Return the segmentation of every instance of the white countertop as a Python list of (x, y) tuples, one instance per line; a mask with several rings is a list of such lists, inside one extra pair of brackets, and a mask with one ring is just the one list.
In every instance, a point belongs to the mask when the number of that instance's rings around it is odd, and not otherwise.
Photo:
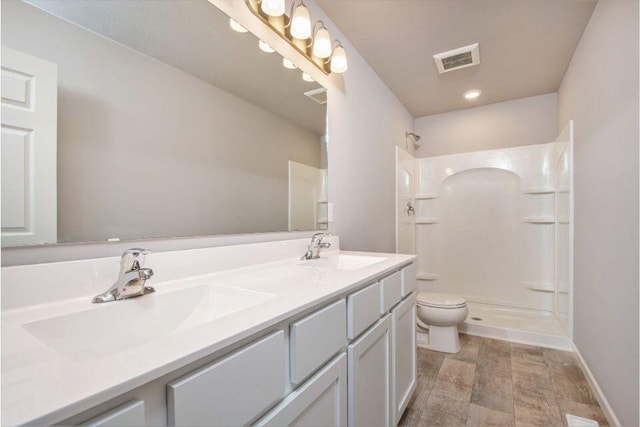
[[(364, 284), (373, 278), (394, 270), (413, 261), (416, 256), (410, 255), (331, 251), (321, 254), (326, 258), (338, 255), (385, 257), (382, 261), (354, 270), (340, 270), (320, 267), (312, 261), (300, 262), (297, 257), (162, 282), (158, 274), (147, 283), (155, 287), (156, 293), (130, 300), (97, 305), (91, 303), (92, 294), (82, 295), (75, 298), (13, 308), (2, 308), (2, 425), (17, 425), (29, 423), (48, 424), (58, 422), (110, 399), (270, 327), (316, 305), (332, 300)], [(79, 351), (61, 351), (45, 343), (47, 336), (38, 338), (30, 326), (50, 328), (51, 334), (55, 335), (60, 316), (92, 310), (114, 310), (118, 304), (118, 314), (125, 308), (135, 311), (136, 304), (155, 304), (161, 301), (173, 301), (176, 305), (180, 304), (174, 297), (178, 290), (221, 288), (225, 292), (238, 292), (255, 299), (253, 306), (219, 318), (193, 324), (188, 317), (168, 333), (143, 342), (115, 349), (104, 346), (85, 352), (80, 342)], [(134, 320), (130, 327), (149, 328), (156, 320), (142, 317)], [(114, 327), (118, 326), (120, 319), (115, 319)], [(93, 330), (85, 333), (90, 337)], [(171, 298), (162, 298), (171, 293)], [(73, 324), (75, 329), (83, 327)]]

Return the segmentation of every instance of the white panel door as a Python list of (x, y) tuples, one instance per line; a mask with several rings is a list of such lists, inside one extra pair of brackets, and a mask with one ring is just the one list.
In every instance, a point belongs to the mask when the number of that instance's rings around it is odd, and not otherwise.
[(57, 242), (57, 177), (57, 65), (3, 46), (2, 50), (1, 151), (1, 162), (2, 246), (26, 245)]
[(292, 161), (289, 161), (289, 182), (288, 225), (289, 231), (306, 230), (313, 230), (317, 229), (317, 220), (316, 216), (318, 203), (320, 196), (320, 184), (321, 171), (317, 168)]
[(396, 253), (415, 254), (415, 202), (414, 195), (415, 189), (416, 167), (415, 159), (412, 155), (396, 146)]
[(348, 347), (348, 425), (354, 427), (369, 427), (388, 426), (390, 422), (390, 393), (391, 389), (390, 385), (391, 341), (390, 333), (391, 323), (391, 315), (387, 315), (379, 321)]
[(392, 394), (391, 398), (392, 404), (391, 414), (392, 418), (392, 425), (397, 425), (416, 387), (416, 297), (415, 292), (392, 310), (392, 378)]

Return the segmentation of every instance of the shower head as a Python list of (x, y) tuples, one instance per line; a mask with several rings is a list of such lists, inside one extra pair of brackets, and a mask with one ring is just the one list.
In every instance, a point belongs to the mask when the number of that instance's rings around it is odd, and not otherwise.
[(406, 132), (405, 135), (407, 137), (412, 136), (415, 142), (416, 143), (422, 138), (418, 135), (412, 132)]
[[(407, 140), (408, 141), (410, 136), (411, 138), (412, 136), (412, 142), (414, 149), (419, 148), (419, 146), (418, 142), (421, 138), (420, 136), (413, 132), (407, 132), (409, 131), (405, 132), (405, 136)], [(405, 148), (409, 149), (408, 144), (408, 143), (407, 141), (406, 143), (407, 147)]]

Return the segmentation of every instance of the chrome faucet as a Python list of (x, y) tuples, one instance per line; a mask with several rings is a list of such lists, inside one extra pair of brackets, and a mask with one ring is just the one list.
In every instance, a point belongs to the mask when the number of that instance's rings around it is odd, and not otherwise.
[(311, 242), (308, 247), (308, 251), (301, 257), (301, 260), (319, 259), (321, 249), (325, 249), (330, 248), (331, 244), (327, 242), (323, 242), (323, 238), (331, 235), (328, 233), (317, 233), (312, 236)]
[(147, 249), (133, 248), (124, 252), (121, 258), (121, 266), (119, 276), (115, 283), (105, 292), (93, 298), (92, 303), (102, 303), (132, 298), (148, 294), (154, 292), (154, 288), (145, 285), (146, 280), (153, 276), (153, 270), (150, 268), (143, 268), (146, 255), (151, 252)]

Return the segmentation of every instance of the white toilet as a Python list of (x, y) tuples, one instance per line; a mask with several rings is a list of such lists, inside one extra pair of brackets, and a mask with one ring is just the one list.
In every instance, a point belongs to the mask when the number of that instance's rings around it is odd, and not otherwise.
[(458, 335), (457, 325), (464, 322), (468, 315), (469, 311), (465, 299), (456, 295), (436, 293), (428, 293), (420, 292), (417, 297), (418, 346), (424, 348), (436, 351), (450, 353), (456, 353), (460, 351), (460, 347)]

